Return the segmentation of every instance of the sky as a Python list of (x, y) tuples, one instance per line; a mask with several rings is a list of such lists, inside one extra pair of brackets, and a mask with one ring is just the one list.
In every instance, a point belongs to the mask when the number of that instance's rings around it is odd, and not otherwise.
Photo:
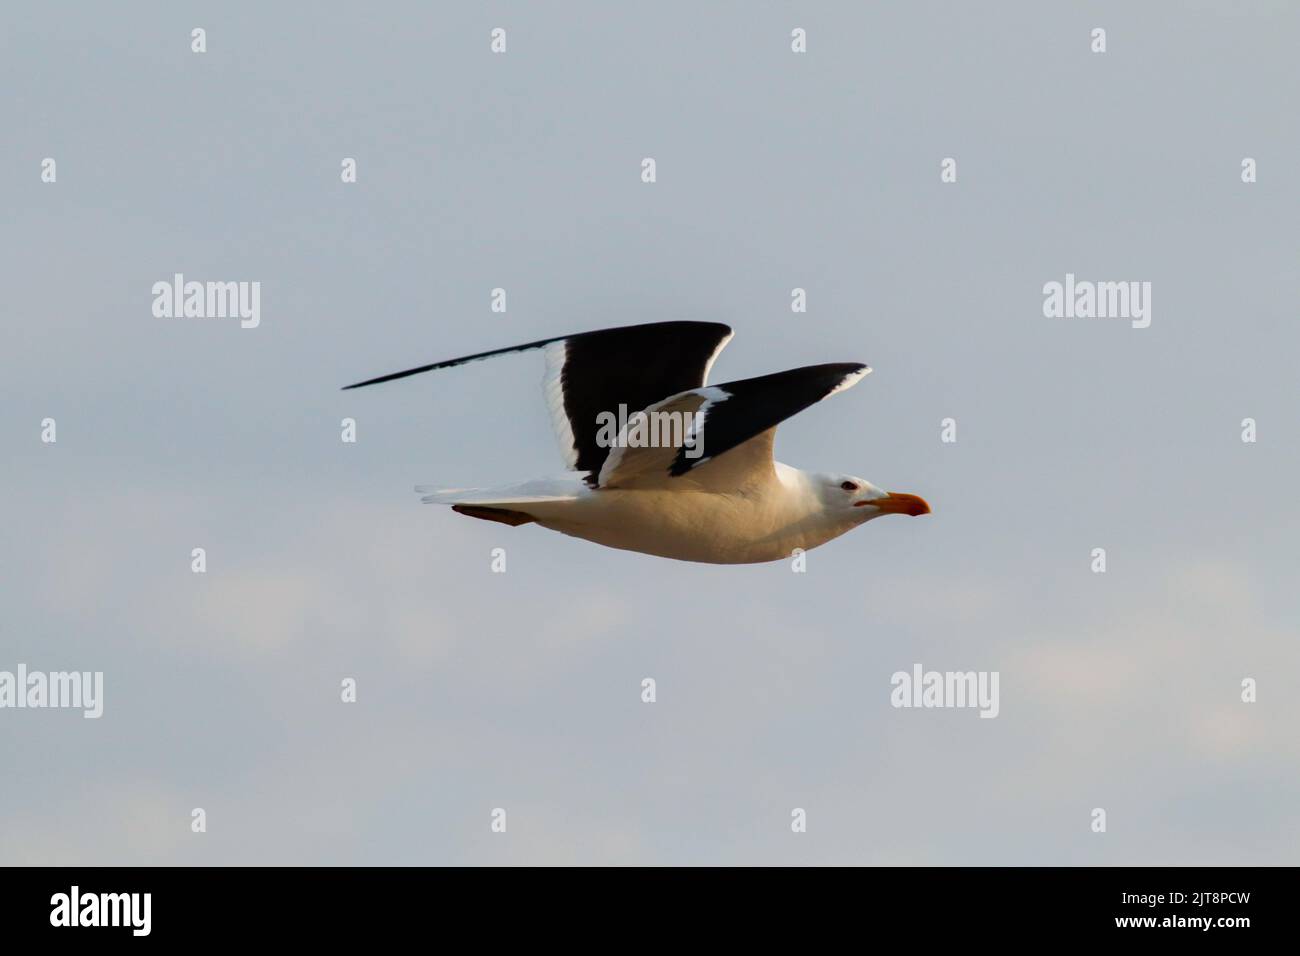
[[(1286, 3), (573, 3), (264, 4), (15, 7), (0, 42), (6, 312), (1, 357), (0, 670), (103, 672), (103, 711), (0, 708), (0, 864), (901, 865), (1295, 864), (1300, 857), (1297, 347), (1299, 7)], [(867, 361), (873, 376), (780, 426), (778, 459), (925, 496), (932, 516), (875, 520), (792, 563), (725, 567), (672, 562), (421, 506), (413, 485), (494, 485), (559, 472), (535, 352), (347, 393), (339, 386), (400, 368), (571, 332), (671, 318), (728, 322), (737, 332), (711, 376), (719, 383), (813, 363)], [(999, 673), (1000, 712), (892, 707), (892, 674), (923, 669)], [(1044, 315), (1044, 285), (1067, 278), (1151, 283), (1151, 323)], [(155, 316), (153, 284), (187, 280), (260, 282), (260, 321)]]

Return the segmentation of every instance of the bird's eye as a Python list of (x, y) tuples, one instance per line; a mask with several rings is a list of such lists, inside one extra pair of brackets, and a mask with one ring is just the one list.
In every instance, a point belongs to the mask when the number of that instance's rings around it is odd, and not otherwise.
[(853, 492), (859, 490), (859, 486), (854, 482), (845, 480), (840, 487), (847, 492)]

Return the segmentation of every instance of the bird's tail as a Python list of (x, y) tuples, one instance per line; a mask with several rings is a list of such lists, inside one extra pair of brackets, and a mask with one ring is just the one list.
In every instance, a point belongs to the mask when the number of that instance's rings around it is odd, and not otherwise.
[(425, 485), (416, 486), (414, 490), (422, 495), (421, 501), (426, 504), (452, 504), (498, 505), (569, 501), (576, 499), (579, 495), (576, 489), (548, 487), (537, 487), (540, 482), (531, 482), (521, 485), (493, 488), (456, 488), (448, 489)]
[(461, 488), (449, 489), (430, 486), (416, 486), (416, 491), (422, 494), (422, 503), (450, 505), (456, 512), (473, 517), (514, 525), (524, 524), (565, 511), (571, 503), (588, 492), (579, 473), (572, 473), (556, 478), (541, 479), (508, 486), (489, 488)]
[(416, 491), (422, 494), (422, 503), (450, 505), (455, 512), (472, 517), (503, 523), (513, 526), (529, 523), (537, 519), (539, 510), (544, 513), (578, 499), (578, 492), (570, 484), (558, 485), (546, 482), (531, 482), (526, 484), (500, 488), (441, 489), (430, 486), (416, 486)]

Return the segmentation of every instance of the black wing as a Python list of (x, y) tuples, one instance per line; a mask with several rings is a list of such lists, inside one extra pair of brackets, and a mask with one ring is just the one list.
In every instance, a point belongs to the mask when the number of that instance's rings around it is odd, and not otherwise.
[(606, 411), (618, 417), (620, 404), (631, 414), (674, 394), (703, 386), (713, 361), (733, 333), (728, 326), (718, 323), (678, 321), (636, 325), (567, 335), (433, 363), (349, 385), (347, 389), (363, 387), (505, 354), (545, 348), (548, 368), (545, 390), (567, 467), (597, 475), (610, 449), (597, 444), (597, 415)]
[(668, 472), (672, 477), (682, 476), (769, 430), (801, 411), (831, 395), (852, 386), (871, 370), (862, 363), (835, 363), (800, 368), (696, 390), (706, 401), (702, 408), (703, 421), (699, 430), (701, 455), (689, 458), (684, 447), (674, 458)]

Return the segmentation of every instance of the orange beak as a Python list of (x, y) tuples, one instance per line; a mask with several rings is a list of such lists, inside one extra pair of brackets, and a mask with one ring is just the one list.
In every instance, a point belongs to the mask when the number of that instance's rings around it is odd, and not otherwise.
[(904, 514), (912, 516), (917, 516), (931, 513), (931, 509), (926, 501), (919, 496), (911, 494), (890, 492), (886, 497), (873, 500), (867, 500), (856, 502), (855, 507), (868, 505), (875, 506), (882, 514)]

